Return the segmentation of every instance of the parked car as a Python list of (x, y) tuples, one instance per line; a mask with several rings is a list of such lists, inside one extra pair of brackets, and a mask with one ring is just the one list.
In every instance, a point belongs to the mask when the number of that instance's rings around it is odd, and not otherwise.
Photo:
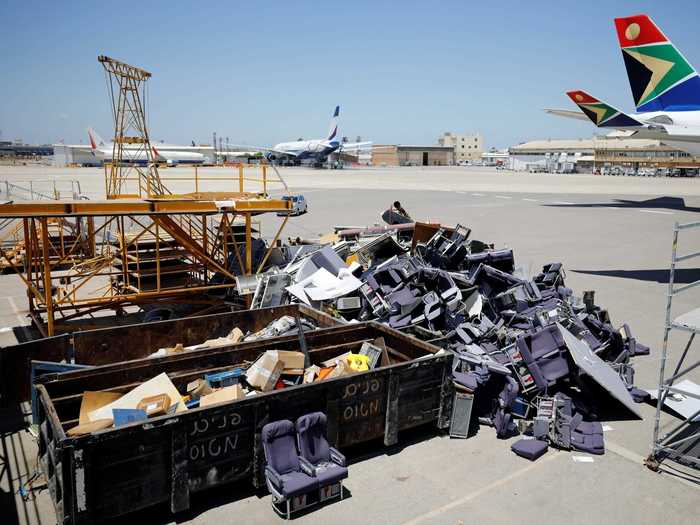
[[(289, 195), (287, 196), (283, 196), (282, 200), (292, 202), (292, 209), (290, 215), (295, 216), (301, 215), (308, 212), (308, 207), (307, 202), (303, 195)], [(284, 216), (287, 214), (284, 212), (278, 212), (277, 215), (280, 216)]]

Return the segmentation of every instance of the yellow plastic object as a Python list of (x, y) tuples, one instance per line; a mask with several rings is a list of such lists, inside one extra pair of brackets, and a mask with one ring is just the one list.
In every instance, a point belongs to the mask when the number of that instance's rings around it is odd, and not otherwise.
[(350, 265), (354, 262), (358, 262), (359, 264), (359, 259), (358, 255), (354, 254), (347, 257), (346, 262), (347, 265)]
[(358, 372), (369, 371), (369, 357), (365, 355), (351, 353), (348, 355), (347, 360), (349, 367), (353, 370)]

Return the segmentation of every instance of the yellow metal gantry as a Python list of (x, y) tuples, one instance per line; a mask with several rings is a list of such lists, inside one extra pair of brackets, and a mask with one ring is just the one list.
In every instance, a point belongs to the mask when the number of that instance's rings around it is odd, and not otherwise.
[[(60, 323), (110, 309), (118, 312), (130, 305), (185, 302), (205, 305), (222, 304), (222, 300), (209, 295), (210, 291), (236, 288), (233, 261), (245, 275), (262, 272), (289, 217), (291, 201), (270, 197), (269, 190), (272, 184), (280, 184), (286, 192), (287, 186), (275, 168), (273, 177), (268, 177), (268, 165), (249, 169), (261, 171), (260, 177), (251, 177), (240, 165), (230, 178), (202, 177), (196, 167), (193, 177), (172, 177), (178, 186), (191, 183), (190, 191), (173, 193), (161, 178), (150, 142), (145, 115), (146, 83), (151, 73), (102, 55), (99, 59), (107, 74), (115, 126), (112, 161), (105, 168), (105, 198), (101, 200), (54, 200), (14, 201), (0, 205), (0, 218), (20, 219), (24, 250), (22, 265), (17, 263), (17, 257), (0, 248), (0, 259), (15, 271), (26, 285), (31, 318), (45, 336), (53, 335), (62, 328)], [(254, 268), (252, 217), (270, 212), (283, 214), (280, 225), (261, 262)], [(48, 233), (56, 222), (69, 226), (76, 234), (58, 242)], [(207, 191), (207, 185), (228, 188), (232, 191)]]

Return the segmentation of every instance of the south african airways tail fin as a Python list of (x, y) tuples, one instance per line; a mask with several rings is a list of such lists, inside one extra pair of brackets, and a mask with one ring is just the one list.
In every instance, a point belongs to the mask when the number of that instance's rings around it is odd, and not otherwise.
[(638, 112), (659, 111), (677, 111), (700, 110), (700, 77), (693, 67), (676, 47), (646, 14), (614, 19), (616, 30), (635, 104)]
[(631, 116), (597, 99), (582, 90), (566, 92), (571, 99), (579, 108), (597, 127), (621, 129), (628, 128), (637, 128), (645, 125)]

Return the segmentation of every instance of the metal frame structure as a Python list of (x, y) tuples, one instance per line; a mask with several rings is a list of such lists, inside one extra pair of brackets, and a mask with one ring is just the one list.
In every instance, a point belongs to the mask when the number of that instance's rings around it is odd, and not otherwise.
[[(664, 459), (670, 459), (680, 464), (697, 469), (700, 468), (700, 457), (689, 455), (679, 448), (685, 445), (696, 446), (700, 441), (700, 422), (693, 422), (700, 414), (700, 410), (672, 426), (670, 430), (661, 435), (662, 417), (665, 400), (670, 396), (678, 395), (700, 400), (700, 395), (675, 386), (676, 382), (700, 366), (700, 355), (691, 358), (690, 352), (696, 334), (700, 333), (700, 307), (675, 318), (672, 317), (672, 303), (675, 296), (700, 285), (700, 280), (681, 286), (675, 286), (675, 276), (679, 263), (700, 257), (700, 251), (682, 255), (678, 255), (678, 240), (680, 232), (690, 230), (700, 230), (700, 222), (680, 224), (676, 221), (673, 231), (673, 239), (662, 352), (659, 376), (658, 395), (651, 452), (645, 463), (651, 470), (657, 470)], [(689, 338), (671, 374), (667, 375), (667, 365), (671, 365), (669, 350), (669, 337), (674, 330), (689, 334)]]
[[(120, 198), (126, 194), (131, 197), (140, 196), (162, 195), (168, 193), (160, 178), (154, 152), (150, 142), (146, 117), (147, 81), (151, 76), (150, 72), (100, 54), (98, 61), (103, 65), (107, 78), (107, 82), (115, 128), (112, 159), (105, 189), (107, 198)], [(133, 173), (137, 173), (138, 189), (137, 193), (129, 194), (127, 188), (127, 180)], [(147, 162), (143, 169), (139, 164), (143, 159)]]
[[(10, 201), (0, 204), (0, 224), (10, 219), (19, 219), (14, 234), (21, 230), (22, 262), (0, 245), (0, 263), (4, 262), (18, 274), (27, 288), (30, 316), (44, 336), (55, 335), (58, 322), (90, 316), (100, 310), (113, 309), (118, 315), (126, 306), (178, 302), (210, 306), (223, 304), (223, 297), (211, 295), (216, 290), (222, 292), (237, 287), (231, 267), (236, 266), (246, 275), (262, 272), (289, 217), (291, 201), (269, 197), (268, 186), (279, 182), (288, 194), (287, 185), (273, 165), (274, 177), (268, 177), (268, 166), (260, 166), (261, 177), (246, 176), (243, 167), (232, 178), (200, 177), (196, 167), (193, 177), (173, 177), (179, 188), (194, 183), (186, 193), (172, 193), (161, 178), (150, 142), (146, 120), (146, 81), (152, 76), (149, 72), (101, 55), (98, 59), (105, 69), (115, 125), (112, 162), (105, 169), (105, 199), (95, 201), (87, 199)], [(281, 224), (261, 261), (254, 268), (253, 253), (253, 215), (284, 212)], [(202, 191), (200, 184), (216, 180), (231, 191)]]

